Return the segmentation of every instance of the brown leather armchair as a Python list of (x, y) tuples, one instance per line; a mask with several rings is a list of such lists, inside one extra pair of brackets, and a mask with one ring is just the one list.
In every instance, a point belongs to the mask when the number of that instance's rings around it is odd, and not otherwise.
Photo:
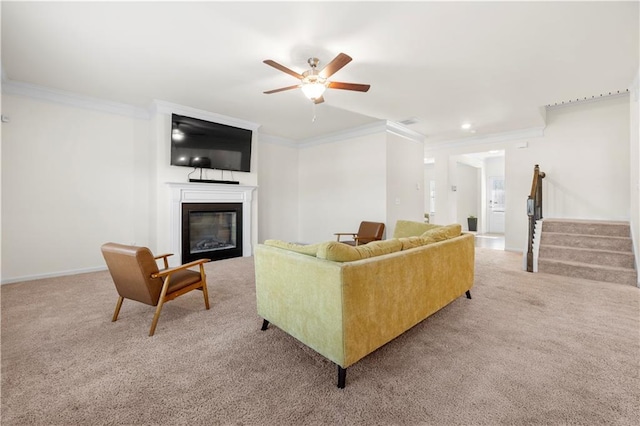
[[(335, 233), (338, 242), (343, 242), (343, 243), (356, 246), (369, 243), (369, 242), (381, 240), (383, 236), (385, 227), (384, 223), (363, 221), (360, 225), (357, 233)], [(343, 236), (352, 236), (353, 240), (351, 241), (342, 241), (339, 239)]]
[[(153, 306), (157, 306), (148, 336), (153, 336), (163, 304), (179, 296), (196, 289), (202, 290), (206, 309), (210, 309), (206, 281), (206, 277), (203, 265), (211, 260), (201, 259), (173, 268), (169, 268), (167, 258), (173, 254), (166, 254), (154, 257), (151, 251), (147, 248), (111, 243), (106, 243), (100, 248), (119, 295), (112, 321), (116, 321), (124, 299), (130, 299)], [(155, 260), (163, 259), (165, 268), (160, 271)], [(199, 272), (187, 269), (199, 265)]]

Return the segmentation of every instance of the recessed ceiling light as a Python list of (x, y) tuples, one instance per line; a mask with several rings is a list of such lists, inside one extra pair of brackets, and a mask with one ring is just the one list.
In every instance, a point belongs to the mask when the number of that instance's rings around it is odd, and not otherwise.
[(471, 127), (471, 123), (463, 123), (461, 126), (462, 129), (465, 130), (469, 130)]

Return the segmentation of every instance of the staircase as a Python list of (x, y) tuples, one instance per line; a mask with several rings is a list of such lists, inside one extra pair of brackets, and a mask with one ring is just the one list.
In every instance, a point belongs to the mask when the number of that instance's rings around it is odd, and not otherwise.
[(595, 221), (555, 219), (545, 219), (542, 223), (542, 229), (538, 257), (538, 272), (637, 286), (637, 273), (634, 260), (632, 241), (630, 237), (630, 225), (625, 222)]

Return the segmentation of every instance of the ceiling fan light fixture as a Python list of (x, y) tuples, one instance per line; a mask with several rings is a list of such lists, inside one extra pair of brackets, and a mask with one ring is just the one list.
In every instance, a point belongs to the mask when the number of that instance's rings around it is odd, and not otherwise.
[(303, 82), (301, 89), (305, 96), (309, 99), (313, 101), (321, 97), (324, 93), (326, 89), (326, 84), (319, 81), (315, 81), (313, 82)]

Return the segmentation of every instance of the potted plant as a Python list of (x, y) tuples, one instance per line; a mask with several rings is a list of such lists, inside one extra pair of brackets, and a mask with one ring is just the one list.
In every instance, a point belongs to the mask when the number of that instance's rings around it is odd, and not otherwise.
[(477, 217), (473, 215), (469, 215), (467, 221), (468, 219), (468, 230), (471, 231), (477, 231)]

